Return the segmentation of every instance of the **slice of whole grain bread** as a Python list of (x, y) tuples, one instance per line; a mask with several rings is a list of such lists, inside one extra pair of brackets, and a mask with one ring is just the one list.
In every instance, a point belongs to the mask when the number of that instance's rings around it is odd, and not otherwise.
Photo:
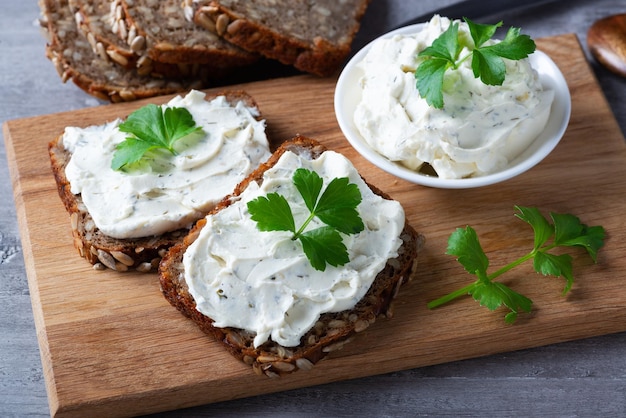
[[(423, 237), (414, 230), (406, 221), (401, 236), (402, 244), (398, 251), (399, 255), (395, 258), (389, 260), (383, 270), (379, 272), (368, 292), (353, 309), (336, 313), (323, 313), (315, 326), (302, 337), (300, 345), (293, 347), (284, 347), (270, 340), (255, 349), (253, 343), (254, 333), (235, 328), (221, 328), (213, 326), (213, 320), (199, 312), (186, 284), (182, 259), (187, 247), (193, 243), (206, 222), (206, 217), (197, 222), (188, 235), (179, 243), (169, 249), (164, 255), (159, 267), (161, 289), (166, 299), (184, 315), (194, 321), (202, 331), (212, 336), (234, 356), (252, 367), (256, 373), (274, 377), (300, 369), (307, 370), (334, 350), (339, 349), (357, 333), (366, 329), (380, 316), (392, 316), (391, 305), (401, 285), (409, 280), (416, 268), (417, 255), (423, 243)], [(282, 144), (267, 162), (263, 164), (236, 187), (233, 194), (223, 199), (209, 215), (218, 212), (226, 207), (243, 192), (249, 183), (262, 181), (263, 173), (277, 162), (281, 155), (289, 150), (310, 159), (317, 159), (325, 150), (321, 144), (309, 138), (299, 136)], [(391, 199), (385, 193), (369, 185), (375, 193), (386, 199)]]
[(178, 64), (209, 64), (215, 67), (230, 68), (247, 65), (258, 60), (259, 55), (244, 50), (226, 41), (214, 34), (186, 19), (184, 10), (181, 6), (180, 0), (113, 0), (112, 4), (120, 6), (120, 12), (115, 11), (114, 31), (123, 39), (127, 39), (129, 30), (144, 38), (143, 52), (155, 61)]
[[(87, 40), (93, 51), (100, 59), (106, 62), (111, 62), (129, 70), (135, 70), (140, 76), (150, 76), (154, 78), (162, 78), (181, 79), (192, 78), (200, 80), (206, 85), (225, 76), (227, 69), (222, 66), (192, 64), (164, 63), (151, 59), (145, 52), (145, 38), (137, 34), (135, 29), (125, 30), (125, 38), (113, 32), (114, 28), (115, 17), (121, 13), (116, 13), (116, 8), (121, 10), (123, 6), (114, 4), (108, 0), (69, 0), (70, 9), (75, 18), (77, 26), (81, 33)], [(116, 30), (119, 32), (119, 22)]]
[(360, 22), (370, 0), (348, 0), (344, 1), (328, 0), (312, 2), (299, 0), (294, 2), (270, 0), (247, 1), (227, 0), (194, 0), (195, 9), (194, 20), (197, 24), (221, 36), (228, 41), (246, 50), (258, 53), (286, 64), (290, 64), (300, 70), (322, 76), (328, 76), (336, 71), (349, 54), (352, 42), (360, 26)]
[[(72, 155), (63, 147), (62, 134), (48, 144), (51, 166), (57, 186), (58, 193), (66, 209), (69, 214), (74, 244), (80, 255), (99, 268), (106, 267), (119, 271), (136, 270), (142, 272), (155, 271), (162, 255), (166, 249), (178, 242), (188, 233), (189, 229), (181, 229), (165, 233), (161, 235), (130, 239), (118, 239), (107, 236), (98, 229), (84, 204), (80, 195), (76, 195), (71, 192), (70, 184), (65, 174), (65, 169)], [(244, 91), (227, 91), (205, 97), (205, 101), (224, 94), (228, 102), (234, 105), (242, 100), (248, 107), (259, 108), (253, 98)], [(259, 111), (258, 120), (262, 118)]]

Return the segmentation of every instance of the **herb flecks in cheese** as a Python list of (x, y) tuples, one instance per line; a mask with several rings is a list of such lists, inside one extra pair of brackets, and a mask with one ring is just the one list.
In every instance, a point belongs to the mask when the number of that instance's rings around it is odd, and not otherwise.
[[(315, 323), (323, 312), (337, 312), (353, 308), (365, 294), (378, 274), (390, 258), (395, 258), (401, 243), (400, 235), (405, 223), (404, 211), (398, 202), (381, 198), (372, 192), (349, 161), (338, 153), (327, 151), (313, 161), (287, 151), (273, 167), (265, 172), (261, 185), (253, 181), (231, 205), (208, 217), (196, 240), (187, 249), (183, 259), (186, 282), (200, 312), (214, 320), (215, 327), (235, 327), (257, 333), (253, 343), (258, 347), (270, 338), (283, 346), (297, 346), (302, 337)], [(274, 192), (279, 193), (289, 201), (297, 225), (301, 225), (310, 213), (292, 180), (292, 175), (299, 167), (314, 171), (328, 184), (332, 179), (346, 177), (359, 188), (362, 200), (357, 209), (365, 228), (360, 233), (342, 236), (350, 259), (344, 266), (328, 266), (323, 272), (313, 268), (303, 252), (300, 243), (291, 239), (293, 235), (292, 231), (261, 232), (247, 209), (247, 202)], [(306, 228), (310, 231), (324, 224), (315, 217)]]
[[(432, 107), (418, 93), (414, 73), (423, 58), (417, 55), (434, 42), (452, 23), (449, 19), (435, 16), (419, 33), (408, 35), (399, 35), (376, 41), (359, 66), (363, 72), (360, 82), (362, 96), (354, 115), (354, 122), (361, 135), (372, 148), (390, 160), (400, 163), (417, 172), (427, 163), (433, 167), (440, 178), (476, 177), (502, 170), (528, 147), (546, 126), (554, 96), (554, 91), (543, 89), (537, 73), (526, 59), (512, 61), (505, 59), (506, 77), (502, 85), (487, 85), (475, 77), (470, 60), (462, 61), (455, 70), (446, 73), (443, 88), (444, 107), (440, 109)], [(458, 36), (472, 41), (466, 22), (458, 22)]]
[(79, 194), (98, 228), (105, 234), (114, 238), (132, 238), (156, 235), (188, 226), (207, 212), (235, 187), (242, 179), (270, 156), (269, 147), (265, 133), (265, 122), (256, 120), (259, 110), (247, 106), (241, 101), (232, 106), (223, 95), (207, 102), (203, 92), (192, 91), (185, 96), (177, 96), (164, 106), (185, 108), (189, 111), (198, 127), (202, 128), (203, 134), (188, 135), (176, 142), (177, 156), (165, 150), (155, 150), (150, 156), (132, 165), (132, 169), (126, 172), (113, 170), (110, 165), (117, 146), (128, 136), (119, 129), (121, 119), (102, 125), (85, 128), (69, 127), (64, 131), (63, 144), (73, 154), (65, 171), (73, 194)]

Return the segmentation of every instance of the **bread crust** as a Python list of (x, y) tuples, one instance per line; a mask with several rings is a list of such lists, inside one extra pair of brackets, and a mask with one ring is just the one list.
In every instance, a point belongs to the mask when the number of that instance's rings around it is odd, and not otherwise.
[[(48, 149), (52, 172), (54, 176), (58, 193), (70, 217), (74, 245), (80, 256), (97, 267), (106, 267), (118, 271), (136, 270), (142, 272), (156, 271), (161, 257), (165, 250), (181, 240), (189, 232), (189, 228), (183, 228), (156, 236), (130, 239), (117, 239), (107, 236), (98, 229), (83, 202), (81, 196), (72, 193), (69, 181), (65, 174), (65, 169), (72, 155), (63, 147), (62, 134), (48, 144)], [(242, 101), (249, 107), (258, 109), (257, 102), (243, 90), (233, 90), (214, 94), (206, 97), (206, 101), (218, 96), (225, 96), (228, 102), (233, 104)], [(259, 113), (258, 120), (262, 118)]]
[[(185, 282), (182, 259), (187, 247), (193, 243), (206, 223), (206, 218), (199, 220), (183, 240), (169, 249), (164, 256), (159, 266), (160, 286), (165, 298), (185, 316), (194, 321), (203, 332), (212, 336), (220, 343), (236, 358), (251, 366), (257, 374), (276, 377), (301, 369), (308, 370), (334, 350), (339, 349), (357, 333), (366, 329), (380, 316), (392, 317), (391, 305), (401, 286), (410, 279), (416, 269), (417, 255), (423, 243), (423, 236), (417, 233), (406, 221), (401, 235), (402, 243), (397, 257), (388, 261), (385, 267), (377, 276), (363, 299), (352, 310), (335, 313), (322, 314), (316, 325), (302, 337), (300, 345), (296, 347), (284, 347), (270, 340), (256, 349), (253, 345), (254, 333), (231, 327), (221, 328), (213, 326), (213, 320), (199, 312)], [(209, 214), (214, 214), (227, 207), (242, 193), (251, 181), (261, 182), (264, 172), (275, 164), (285, 151), (292, 151), (312, 159), (319, 157), (326, 149), (316, 141), (302, 136), (298, 136), (282, 144), (266, 162), (239, 184), (231, 195), (224, 198)], [(386, 199), (391, 199), (385, 193), (368, 184), (375, 193)]]

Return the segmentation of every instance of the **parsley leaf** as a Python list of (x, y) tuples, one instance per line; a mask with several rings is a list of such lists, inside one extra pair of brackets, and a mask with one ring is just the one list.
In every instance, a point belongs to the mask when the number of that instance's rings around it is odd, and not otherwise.
[(458, 228), (449, 238), (448, 243), (447, 254), (458, 255), (458, 260), (469, 274), (485, 274), (489, 265), (489, 261), (482, 248), (475, 230), (468, 226), (464, 229)]
[[(418, 57), (424, 57), (415, 72), (417, 90), (430, 106), (440, 109), (444, 107), (443, 93), (445, 73), (448, 69), (457, 70), (460, 64), (471, 57), (471, 65), (474, 76), (487, 85), (502, 85), (506, 75), (506, 67), (503, 59), (518, 60), (525, 58), (535, 51), (536, 46), (533, 40), (527, 35), (522, 35), (519, 28), (510, 28), (507, 33), (505, 39), (492, 45), (484, 46), (495, 34), (497, 29), (502, 26), (502, 22), (492, 25), (488, 25), (476, 23), (467, 18), (463, 18), (468, 26), (473, 45), (469, 45), (462, 41), (458, 33), (458, 23), (453, 23), (428, 47), (418, 53)], [(469, 54), (463, 57), (459, 56), (465, 47), (469, 50)]]
[(476, 47), (480, 47), (486, 42), (492, 38), (495, 34), (497, 29), (502, 26), (503, 22), (501, 21), (496, 24), (483, 24), (472, 22), (470, 23), (469, 19), (465, 18), (464, 19), (468, 25), (473, 42)]
[[(350, 183), (348, 178), (334, 178), (322, 193), (323, 180), (316, 172), (299, 167), (293, 174), (292, 181), (300, 194), (310, 214), (300, 227), (296, 231), (294, 216), (287, 200), (281, 195), (277, 193), (270, 193), (266, 196), (259, 197), (247, 203), (248, 210), (260, 231), (293, 231), (292, 240), (299, 240), (306, 256), (316, 270), (324, 271), (327, 264), (335, 267), (346, 264), (349, 260), (347, 251), (340, 234), (357, 234), (365, 228), (356, 208), (362, 199), (360, 192), (356, 184)], [(327, 225), (305, 232), (306, 227), (316, 217)]]
[(319, 195), (323, 186), (323, 180), (316, 172), (299, 168), (294, 174), (292, 180), (294, 184), (303, 198), (309, 211), (313, 211)]
[(131, 113), (125, 121), (119, 125), (120, 131), (131, 134), (124, 141), (117, 145), (111, 165), (112, 170), (120, 170), (125, 166), (140, 161), (147, 152), (156, 149), (165, 149), (174, 155), (178, 154), (173, 146), (176, 141), (196, 132), (201, 132), (203, 128), (197, 127), (190, 112), (186, 108), (168, 107), (163, 110), (161, 106), (149, 104)]
[(333, 266), (338, 266), (346, 264), (349, 260), (347, 250), (338, 231), (329, 226), (324, 226), (313, 230), (302, 233), (299, 238), (306, 256), (316, 270), (324, 271), (327, 263)]
[(439, 109), (443, 108), (444, 104), (443, 93), (443, 87), (445, 72), (447, 71), (449, 63), (445, 60), (441, 59), (431, 59), (423, 62), (416, 70), (417, 84), (416, 84), (421, 96), (425, 98), (429, 105)]
[(570, 214), (551, 213), (552, 224), (545, 218), (537, 208), (516, 206), (518, 212), (515, 216), (531, 225), (534, 232), (534, 242), (532, 251), (492, 273), (488, 274), (489, 261), (481, 246), (475, 230), (469, 226), (455, 230), (449, 238), (446, 254), (455, 255), (467, 272), (477, 276), (477, 280), (471, 284), (428, 303), (429, 308), (435, 308), (464, 295), (469, 294), (482, 305), (493, 311), (504, 305), (511, 311), (505, 315), (505, 322), (514, 323), (520, 311), (531, 312), (532, 300), (514, 291), (504, 284), (494, 281), (497, 277), (528, 260), (533, 259), (533, 267), (535, 271), (544, 275), (551, 275), (563, 278), (567, 281), (562, 294), (570, 291), (574, 281), (573, 270), (573, 257), (569, 254), (553, 254), (548, 252), (557, 247), (584, 247), (595, 263), (599, 249), (604, 245), (605, 229), (600, 226), (588, 226), (581, 223), (580, 219)]
[(432, 45), (426, 48), (419, 53), (418, 56), (426, 56), (447, 61), (452, 64), (457, 59), (461, 49), (458, 39), (458, 23), (454, 23), (449, 26), (449, 28), (441, 34), (438, 38), (434, 40)]
[(262, 196), (248, 203), (247, 206), (253, 220), (257, 222), (257, 228), (262, 231), (290, 231), (295, 233), (295, 222), (288, 202), (283, 196), (277, 193), (269, 193), (266, 197)]
[(323, 222), (341, 232), (347, 234), (355, 234), (360, 232), (365, 228), (356, 208), (362, 199), (360, 192), (356, 184), (349, 183), (349, 179), (345, 177), (341, 178), (336, 178), (331, 181), (318, 201), (316, 206), (312, 212)]
[(505, 315), (505, 323), (512, 323), (516, 320), (517, 316), (520, 311), (531, 312), (532, 301), (526, 297), (514, 291), (510, 288), (502, 283), (489, 281), (481, 281), (469, 292), (476, 301), (482, 306), (484, 306), (493, 311), (500, 307), (503, 303), (511, 311)]

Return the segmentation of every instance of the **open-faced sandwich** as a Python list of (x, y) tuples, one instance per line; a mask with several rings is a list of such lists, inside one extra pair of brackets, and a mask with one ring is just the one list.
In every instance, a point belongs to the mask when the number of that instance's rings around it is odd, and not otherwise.
[(193, 223), (207, 213), (240, 182), (271, 155), (265, 132), (265, 123), (252, 97), (242, 91), (228, 92), (210, 97), (199, 91), (191, 91), (185, 97), (177, 96), (162, 106), (151, 104), (136, 110), (124, 122), (120, 119), (101, 125), (84, 128), (70, 127), (49, 144), (50, 159), (59, 194), (70, 216), (75, 245), (81, 255), (97, 267), (106, 267), (120, 271), (132, 269), (145, 272), (156, 269), (162, 252), (186, 235)]
[(309, 369), (330, 352), (340, 348), (356, 333), (364, 330), (381, 315), (389, 315), (392, 300), (400, 287), (413, 273), (422, 238), (407, 222), (401, 205), (363, 179), (349, 160), (340, 154), (326, 149), (314, 140), (299, 136), (282, 144), (267, 161), (245, 179), (205, 217), (199, 220), (185, 238), (166, 252), (159, 266), (161, 288), (167, 300), (205, 332), (215, 337), (229, 352), (259, 373), (272, 377), (302, 369)]

